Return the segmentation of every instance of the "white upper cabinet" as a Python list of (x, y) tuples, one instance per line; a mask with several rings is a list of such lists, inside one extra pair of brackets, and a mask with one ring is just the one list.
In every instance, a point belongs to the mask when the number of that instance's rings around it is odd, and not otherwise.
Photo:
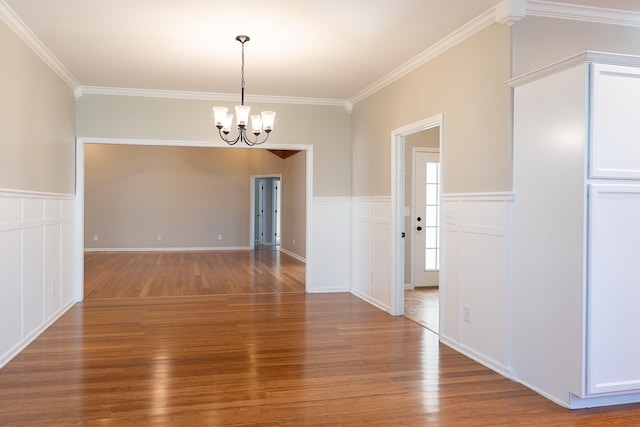
[(640, 70), (634, 67), (600, 64), (593, 64), (591, 84), (592, 88), (591, 117), (590, 178), (635, 179), (640, 179)]

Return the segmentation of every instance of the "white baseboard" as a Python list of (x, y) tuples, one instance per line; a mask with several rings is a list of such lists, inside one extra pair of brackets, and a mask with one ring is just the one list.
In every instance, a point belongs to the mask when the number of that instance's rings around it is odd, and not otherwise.
[(389, 306), (380, 302), (373, 298), (357, 290), (351, 288), (350, 292), (357, 297), (374, 306), (388, 313), (391, 313), (391, 310)]
[(457, 342), (441, 333), (440, 336), (440, 342), (446, 345), (456, 351), (463, 354), (468, 357), (484, 366), (505, 377), (511, 380), (511, 372), (509, 368), (486, 356), (464, 345)]
[(72, 301), (63, 307), (45, 322), (41, 324), (38, 328), (34, 330), (18, 343), (7, 351), (6, 353), (0, 356), (0, 369), (3, 367), (27, 347), (48, 328), (70, 309), (75, 305), (77, 301)]
[(281, 247), (280, 252), (281, 252), (298, 260), (306, 264), (306, 259), (292, 252), (282, 248)]
[(198, 251), (223, 251), (246, 250), (250, 250), (251, 247), (245, 246), (243, 247), (164, 247), (142, 248), (84, 248), (84, 252), (165, 252)]

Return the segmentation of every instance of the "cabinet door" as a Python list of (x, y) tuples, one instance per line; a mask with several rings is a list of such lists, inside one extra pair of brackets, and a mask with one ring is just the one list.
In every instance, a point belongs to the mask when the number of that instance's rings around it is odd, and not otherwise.
[(591, 184), (589, 188), (588, 261), (587, 325), (587, 369), (586, 376), (588, 394), (634, 390), (640, 390), (640, 314), (640, 185), (603, 185)]
[(594, 64), (592, 70), (592, 77), (590, 167), (590, 177), (595, 178), (617, 178), (640, 179), (640, 70), (632, 67)]

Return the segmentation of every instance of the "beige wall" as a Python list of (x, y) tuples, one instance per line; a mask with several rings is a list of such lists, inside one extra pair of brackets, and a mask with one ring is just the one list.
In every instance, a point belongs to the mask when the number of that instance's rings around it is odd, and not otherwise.
[[(306, 167), (295, 160), (296, 156), (283, 160), (265, 150), (257, 149), (230, 149), (220, 148), (85, 144), (85, 248), (244, 247), (249, 246), (250, 220), (250, 175), (283, 175), (283, 196), (282, 235), (300, 235), (304, 256), (305, 202), (297, 187), (297, 181), (301, 180), (304, 189)], [(222, 234), (222, 240), (218, 240), (218, 234)]]
[(11, 30), (0, 19), (0, 106), (0, 188), (54, 193), (71, 194), (75, 192), (75, 101), (72, 89), (47, 65)]
[(306, 183), (305, 179), (306, 169), (306, 157), (307, 153), (303, 151), (296, 154), (285, 160), (282, 184), (282, 224), (287, 226), (282, 228), (281, 237), (281, 248), (292, 253), (306, 259)]
[(387, 196), (391, 194), (391, 131), (437, 114), (444, 114), (444, 139), (442, 148), (444, 152), (443, 179), (444, 191), (448, 193), (508, 191), (511, 187), (510, 108), (510, 89), (504, 82), (510, 78), (510, 27), (494, 24), (391, 85), (355, 105), (352, 114), (352, 187), (354, 196)]
[[(203, 141), (218, 141), (219, 137), (213, 122), (211, 107), (222, 103), (211, 101), (189, 100), (100, 95), (84, 95), (77, 102), (77, 132), (79, 137), (98, 137)], [(341, 107), (282, 104), (270, 104), (248, 103), (255, 110), (273, 110), (277, 112), (275, 128), (267, 143), (314, 145), (314, 196), (350, 196), (351, 157), (350, 140), (350, 115)]]
[(588, 50), (593, 51), (640, 55), (640, 27), (620, 26), (535, 17), (527, 17), (513, 26), (513, 68), (515, 77), (551, 64)]

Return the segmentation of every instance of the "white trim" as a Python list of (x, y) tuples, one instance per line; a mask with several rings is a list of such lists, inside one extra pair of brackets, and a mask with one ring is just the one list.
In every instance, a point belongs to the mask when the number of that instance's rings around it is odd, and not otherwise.
[(468, 357), (484, 366), (505, 377), (511, 380), (511, 371), (509, 367), (503, 365), (497, 361), (482, 354), (441, 333), (440, 336), (440, 342), (446, 345), (452, 349)]
[[(404, 311), (404, 239), (400, 236), (404, 229), (404, 192), (405, 188), (404, 181), (405, 169), (404, 165), (405, 137), (412, 134), (435, 127), (440, 126), (439, 140), (440, 144), (440, 163), (444, 168), (444, 140), (443, 127), (444, 117), (442, 113), (413, 123), (391, 131), (391, 205), (392, 209), (391, 226), (391, 239), (392, 245), (391, 258), (391, 295), (390, 314), (395, 315), (403, 315)], [(440, 284), (442, 290), (443, 278), (441, 273)], [(444, 189), (444, 178), (440, 184)], [(442, 320), (442, 310), (440, 310), (440, 317)]]
[(84, 301), (84, 174), (84, 143), (81, 138), (76, 138), (76, 174), (75, 178), (76, 188), (75, 219), (75, 295), (76, 301)]
[(36, 329), (31, 332), (22, 340), (4, 354), (0, 355), (0, 369), (2, 368), (25, 349), (45, 331), (76, 304), (78, 301), (74, 299), (61, 308), (52, 316), (43, 323)]
[(173, 252), (206, 251), (228, 251), (249, 250), (252, 248), (239, 246), (237, 247), (149, 247), (145, 248), (141, 247), (129, 248), (84, 248), (84, 252)]
[[(81, 302), (84, 298), (84, 178), (85, 174), (84, 167), (84, 144), (112, 144), (158, 146), (208, 147), (258, 149), (277, 149), (305, 151), (306, 157), (306, 251), (307, 259), (311, 260), (312, 246), (313, 157), (313, 145), (293, 144), (270, 144), (250, 147), (246, 146), (232, 146), (220, 141), (151, 140), (127, 138), (105, 138), (77, 137), (76, 142), (76, 190), (77, 194), (76, 211), (76, 299)], [(305, 282), (306, 292), (313, 292), (313, 286), (312, 263), (305, 260), (306, 266)], [(299, 259), (305, 259), (293, 254), (286, 253)]]
[(352, 288), (349, 292), (355, 296), (385, 312), (391, 313), (391, 308), (383, 303), (372, 297), (356, 289)]
[(314, 197), (314, 202), (319, 203), (333, 203), (337, 201), (346, 202), (350, 202), (351, 200), (358, 199), (358, 197), (340, 196), (317, 196), (319, 197)]
[(389, 196), (354, 196), (349, 199), (355, 202), (369, 202), (373, 203), (378, 202), (385, 202), (389, 200)]
[[(363, 100), (415, 70), (496, 22), (510, 25), (524, 17), (520, 12), (510, 10), (509, 0), (504, 0), (498, 4), (480, 15), (391, 72), (348, 99), (347, 103), (351, 106)], [(526, 0), (526, 15), (571, 20), (617, 25), (632, 26), (640, 26), (640, 12), (574, 5), (538, 0)], [(505, 15), (505, 8), (510, 11)]]
[[(90, 95), (100, 95), (123, 96), (156, 98), (179, 99), (231, 102), (236, 102), (240, 99), (238, 94), (188, 91), (159, 90), (153, 89), (126, 88), (110, 87), (88, 86), (81, 86), (76, 92), (76, 97), (80, 97), (85, 94)], [(342, 99), (316, 98), (293, 97), (259, 95), (246, 95), (245, 100), (250, 103), (268, 103), (309, 105), (332, 106), (338, 106), (347, 109), (348, 100)]]
[(138, 139), (132, 138), (105, 138), (77, 137), (78, 143), (87, 144), (102, 144), (154, 146), (169, 146), (192, 147), (231, 148), (229, 149), (264, 149), (289, 150), (308, 151), (312, 149), (312, 145), (298, 144), (269, 143), (258, 146), (236, 145), (231, 146), (222, 141), (177, 140)]
[(280, 252), (285, 254), (306, 264), (306, 259), (297, 254), (282, 248), (280, 248)]
[(622, 394), (618, 393), (612, 394), (606, 394), (581, 398), (571, 393), (569, 406), (561, 402), (557, 402), (554, 398), (547, 395), (534, 388), (529, 387), (553, 401), (571, 409), (579, 409), (600, 407), (607, 406), (637, 403), (640, 401), (640, 393), (634, 393)]
[(0, 188), (0, 197), (15, 198), (47, 198), (66, 199), (71, 200), (75, 198), (75, 194), (61, 193), (54, 193), (34, 191), (11, 189), (6, 189)]
[(515, 194), (510, 192), (483, 192), (478, 193), (446, 193), (442, 195), (442, 200), (450, 200), (481, 201), (512, 202), (515, 200)]
[(506, 81), (506, 83), (512, 87), (517, 87), (540, 79), (583, 64), (592, 63), (638, 67), (640, 67), (640, 56), (621, 54), (614, 54), (590, 51), (586, 51), (557, 62)]
[(527, 0), (527, 15), (534, 16), (560, 19), (580, 21), (614, 25), (633, 26), (640, 26), (640, 13), (627, 10), (620, 10), (580, 5), (567, 4), (556, 2), (536, 0)]
[(4, 0), (0, 0), (0, 17), (9, 27), (13, 31), (57, 74), (68, 86), (75, 90), (80, 86), (79, 82), (53, 54), (38, 38), (13, 10), (8, 6)]

